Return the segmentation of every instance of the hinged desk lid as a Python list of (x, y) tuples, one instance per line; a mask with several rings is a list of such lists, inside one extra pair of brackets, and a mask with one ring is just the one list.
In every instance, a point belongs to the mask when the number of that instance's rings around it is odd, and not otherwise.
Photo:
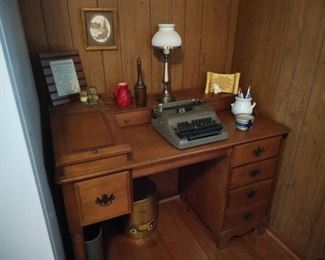
[(121, 156), (127, 158), (127, 154), (131, 152), (131, 148), (125, 141), (122, 133), (113, 114), (107, 111), (101, 110), (86, 111), (80, 112), (53, 113), (51, 117), (51, 124), (54, 148), (56, 160), (56, 166), (60, 167), (68, 165), (110, 157), (117, 156)]

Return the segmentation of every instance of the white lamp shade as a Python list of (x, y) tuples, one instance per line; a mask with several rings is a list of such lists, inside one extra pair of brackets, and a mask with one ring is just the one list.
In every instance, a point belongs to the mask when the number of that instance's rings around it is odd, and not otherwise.
[(181, 46), (182, 42), (182, 40), (179, 34), (174, 30), (175, 26), (175, 24), (159, 24), (159, 29), (155, 34), (152, 39), (152, 46), (162, 48), (170, 48), (177, 47)]

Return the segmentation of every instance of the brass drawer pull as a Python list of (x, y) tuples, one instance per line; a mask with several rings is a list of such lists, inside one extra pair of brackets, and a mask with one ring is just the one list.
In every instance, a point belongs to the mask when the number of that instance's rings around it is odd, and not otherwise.
[(257, 175), (261, 174), (261, 170), (259, 169), (253, 169), (253, 170), (249, 172), (251, 173), (249, 173), (251, 177), (255, 178)]
[(249, 220), (252, 216), (253, 215), (249, 212), (247, 212), (241, 216), (246, 220)]
[(108, 195), (104, 193), (101, 197), (97, 197), (95, 203), (99, 204), (101, 206), (106, 206), (111, 205), (113, 201), (115, 198), (115, 197), (114, 193), (111, 193), (109, 197)]
[(253, 150), (253, 154), (256, 158), (257, 157), (261, 156), (264, 152), (264, 147), (260, 146), (259, 146)]
[(246, 195), (248, 198), (253, 198), (255, 195), (256, 197), (257, 191), (255, 190), (251, 190), (247, 192)]

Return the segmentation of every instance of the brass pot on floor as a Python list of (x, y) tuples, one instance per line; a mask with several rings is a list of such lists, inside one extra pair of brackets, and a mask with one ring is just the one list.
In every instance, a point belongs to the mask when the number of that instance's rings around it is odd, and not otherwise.
[(126, 233), (130, 238), (135, 239), (141, 239), (147, 237), (155, 231), (157, 223), (158, 207), (157, 198), (157, 194), (155, 185), (149, 178), (145, 177), (143, 178), (135, 179), (133, 182), (133, 188), (134, 196), (133, 211), (128, 217), (126, 228)]

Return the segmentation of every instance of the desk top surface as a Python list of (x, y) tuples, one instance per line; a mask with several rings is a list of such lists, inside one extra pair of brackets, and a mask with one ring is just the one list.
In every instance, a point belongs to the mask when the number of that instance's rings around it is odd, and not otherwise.
[(186, 156), (193, 154), (228, 148), (232, 146), (257, 140), (285, 134), (288, 132), (288, 129), (282, 125), (273, 121), (260, 116), (255, 117), (254, 125), (248, 132), (240, 131), (235, 128), (234, 117), (230, 112), (225, 111), (217, 113), (219, 118), (224, 125), (228, 132), (229, 138), (225, 140), (181, 150), (178, 149), (173, 146), (156, 132), (150, 124), (145, 124), (123, 128), (123, 132), (128, 144), (130, 144), (132, 151), (132, 164), (135, 166), (150, 162), (153, 163), (158, 162), (164, 159)]
[[(186, 149), (179, 150), (171, 145), (152, 128), (150, 124), (150, 118), (144, 123), (118, 128), (113, 128), (114, 131), (118, 132), (118, 135), (114, 135), (118, 140), (119, 149), (128, 153), (127, 159), (110, 165), (104, 160), (108, 160), (99, 156), (98, 160), (87, 162), (80, 162), (82, 166), (75, 165), (59, 166), (57, 164), (56, 181), (61, 184), (87, 179), (125, 170), (132, 170), (134, 178), (159, 172), (165, 170), (179, 167), (193, 163), (220, 157), (226, 156), (227, 150), (236, 145), (287, 134), (288, 128), (274, 121), (265, 118), (261, 116), (256, 116), (254, 125), (249, 131), (245, 132), (240, 131), (235, 128), (234, 117), (228, 110), (221, 112), (217, 112), (218, 116), (228, 132), (229, 138), (225, 140)], [(54, 151), (58, 146), (56, 137), (54, 139)], [(103, 111), (111, 115), (106, 117), (111, 120), (113, 112)], [(120, 140), (123, 135), (123, 141)], [(133, 110), (128, 111), (133, 113)]]

